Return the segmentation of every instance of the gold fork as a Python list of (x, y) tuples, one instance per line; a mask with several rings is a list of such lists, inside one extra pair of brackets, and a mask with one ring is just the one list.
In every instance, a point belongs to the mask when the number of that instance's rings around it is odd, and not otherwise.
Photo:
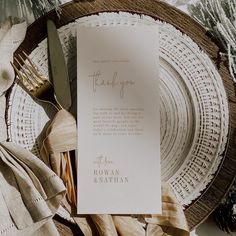
[[(49, 80), (44, 76), (40, 73), (37, 67), (25, 52), (23, 52), (23, 55), (18, 55), (18, 58), (14, 58), (16, 65), (10, 62), (18, 76), (21, 83), (30, 96), (38, 100), (51, 104), (58, 110), (62, 109), (62, 106), (58, 102), (56, 98), (53, 86)], [(69, 202), (76, 206), (76, 194), (71, 163), (70, 158), (69, 152), (63, 152), (63, 156), (67, 164), (67, 167), (61, 175), (62, 180), (67, 187), (67, 195)], [(24, 61), (23, 56), (26, 58)]]
[[(49, 80), (44, 76), (40, 73), (37, 67), (28, 56), (24, 51), (23, 54), (26, 59), (24, 60), (22, 56), (19, 53), (18, 58), (14, 58), (17, 65), (16, 67), (11, 61), (11, 64), (15, 70), (20, 80), (28, 93), (33, 97), (41, 101), (52, 104), (57, 110), (63, 109), (62, 108), (62, 107), (58, 102), (55, 95), (53, 86)], [(19, 58), (20, 60), (17, 59)]]

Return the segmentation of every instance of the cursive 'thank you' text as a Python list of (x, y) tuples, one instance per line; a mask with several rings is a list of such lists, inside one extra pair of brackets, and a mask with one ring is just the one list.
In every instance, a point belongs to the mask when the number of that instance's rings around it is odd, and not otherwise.
[(88, 76), (91, 78), (92, 78), (93, 84), (93, 92), (96, 93), (98, 87), (107, 87), (114, 88), (119, 87), (120, 89), (120, 98), (123, 98), (125, 93), (125, 88), (128, 86), (135, 85), (135, 82), (132, 80), (119, 80), (117, 71), (116, 73), (115, 71), (111, 80), (106, 80), (101, 77), (102, 75), (100, 71), (96, 71), (91, 75)]

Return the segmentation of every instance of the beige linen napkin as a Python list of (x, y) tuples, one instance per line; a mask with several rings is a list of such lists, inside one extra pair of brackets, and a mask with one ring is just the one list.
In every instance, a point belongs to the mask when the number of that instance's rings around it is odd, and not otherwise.
[[(76, 222), (86, 236), (98, 235), (107, 236), (119, 236), (117, 235), (126, 236), (188, 236), (189, 232), (187, 222), (182, 207), (178, 202), (171, 188), (168, 184), (162, 183), (162, 215), (145, 215), (131, 216), (109, 215), (92, 215), (80, 216), (76, 215), (76, 209), (64, 200), (64, 205), (69, 211)], [(62, 166), (67, 165), (64, 161), (63, 152), (65, 152), (76, 148), (76, 123), (71, 114), (64, 110), (59, 110), (47, 131), (47, 136), (45, 139), (42, 151), (42, 156), (46, 163), (51, 164), (51, 166), (60, 176), (64, 175), (62, 171)]]
[(26, 29), (26, 22), (16, 23), (13, 19), (9, 19), (0, 25), (0, 107), (0, 161), (0, 235), (12, 236), (25, 235), (59, 235), (57, 230), (52, 220), (52, 217), (58, 209), (59, 205), (65, 194), (66, 190), (60, 178), (45, 164), (30, 152), (11, 142), (6, 142), (7, 136), (5, 118), (5, 107), (6, 101), (5, 94), (6, 90), (10, 87), (14, 79), (14, 72), (10, 64), (13, 57), (13, 53), (25, 37)]

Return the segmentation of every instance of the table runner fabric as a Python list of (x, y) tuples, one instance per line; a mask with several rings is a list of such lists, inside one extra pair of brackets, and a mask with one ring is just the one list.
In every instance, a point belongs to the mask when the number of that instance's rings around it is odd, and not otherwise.
[[(10, 19), (0, 26), (0, 54), (5, 56), (0, 58), (0, 104), (2, 109), (0, 109), (0, 125), (1, 131), (0, 136), (0, 235), (58, 235), (58, 232), (52, 220), (52, 217), (58, 208), (62, 200), (76, 222), (86, 236), (99, 234), (106, 236), (120, 235), (131, 236), (137, 235), (160, 236), (185, 236), (189, 235), (189, 231), (182, 207), (177, 201), (169, 185), (163, 184), (162, 189), (163, 211), (163, 215), (152, 215), (126, 216), (104, 215), (78, 216), (68, 203), (64, 197), (66, 191), (61, 179), (44, 163), (31, 153), (16, 144), (6, 141), (7, 135), (5, 121), (5, 106), (6, 102), (5, 93), (12, 83), (14, 78), (14, 73), (10, 65), (13, 57), (13, 53), (23, 40), (26, 32), (26, 23), (14, 24)], [(43, 159), (47, 164), (54, 163), (56, 169), (59, 162), (54, 158), (63, 156), (59, 153), (76, 148), (76, 128), (74, 120), (68, 112), (62, 110), (57, 114), (52, 122), (48, 131), (46, 141), (44, 146)], [(69, 129), (74, 134), (66, 143), (64, 137)], [(65, 125), (70, 128), (65, 129)]]
[(5, 95), (8, 88), (12, 85), (14, 78), (14, 72), (10, 64), (13, 59), (13, 53), (24, 39), (26, 31), (26, 23), (17, 21), (10, 18), (0, 25), (0, 107), (1, 105), (0, 114), (0, 183), (0, 235), (14, 236), (27, 235), (59, 235), (59, 234), (51, 218), (56, 212), (66, 192), (66, 190), (60, 178), (45, 164), (30, 152), (19, 146), (11, 142), (7, 142), (7, 133), (5, 119), (6, 98)]

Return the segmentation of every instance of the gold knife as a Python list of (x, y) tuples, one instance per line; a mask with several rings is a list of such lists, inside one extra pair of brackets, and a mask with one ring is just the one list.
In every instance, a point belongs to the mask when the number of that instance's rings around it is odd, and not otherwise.
[[(67, 111), (71, 106), (71, 98), (70, 83), (66, 63), (58, 33), (55, 25), (53, 21), (49, 20), (48, 19), (47, 24), (48, 42), (49, 66), (51, 74), (52, 81), (58, 103)], [(71, 163), (70, 152), (64, 152), (63, 155), (64, 160), (66, 163), (66, 167), (60, 177), (62, 178), (64, 182), (67, 187), (67, 196), (70, 203), (76, 206), (76, 193), (73, 175), (73, 172)]]

